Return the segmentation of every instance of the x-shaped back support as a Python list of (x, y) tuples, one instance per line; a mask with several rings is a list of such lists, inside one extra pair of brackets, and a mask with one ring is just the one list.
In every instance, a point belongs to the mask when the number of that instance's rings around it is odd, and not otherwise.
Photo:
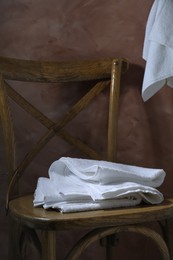
[[(112, 63), (112, 70), (110, 74), (111, 79), (105, 79), (101, 80), (92, 87), (77, 103), (73, 105), (65, 115), (56, 123), (51, 120), (35, 107), (31, 104), (17, 92), (4, 80), (3, 75), (1, 75), (0, 88), (0, 99), (1, 119), (3, 127), (9, 168), (10, 176), (10, 182), (7, 194), (6, 206), (8, 210), (9, 201), (16, 182), (20, 178), (24, 171), (34, 158), (41, 150), (56, 134), (92, 158), (97, 160), (102, 159), (100, 155), (94, 150), (85, 143), (77, 138), (73, 137), (66, 131), (63, 128), (83, 110), (87, 107), (90, 102), (102, 91), (110, 85), (109, 115), (108, 124), (108, 155), (107, 160), (114, 160), (115, 156), (116, 138), (116, 132), (117, 124), (116, 122), (118, 110), (119, 89), (121, 70), (124, 63), (127, 65), (125, 61), (121, 59), (115, 59)], [(15, 168), (15, 160), (14, 156), (15, 152), (14, 141), (14, 135), (13, 130), (10, 110), (8, 104), (8, 95), (16, 103), (34, 118), (36, 119), (49, 130), (39, 139), (33, 147), (26, 155), (19, 165)]]

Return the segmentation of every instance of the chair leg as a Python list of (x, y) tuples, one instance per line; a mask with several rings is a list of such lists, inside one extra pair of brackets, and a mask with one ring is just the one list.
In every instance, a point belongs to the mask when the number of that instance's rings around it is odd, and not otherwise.
[[(30, 228), (25, 226), (21, 227), (21, 233), (19, 242), (20, 248), (20, 254), (23, 256), (28, 251), (27, 248), (29, 245), (29, 251), (31, 248), (34, 259), (41, 260), (41, 252), (42, 250), (40, 240), (35, 229)], [(25, 259), (24, 257), (23, 259)]]
[(42, 260), (56, 260), (56, 231), (42, 231)]
[[(22, 226), (15, 221), (11, 218), (10, 217), (10, 221), (9, 226), (10, 226), (9, 233), (9, 246), (8, 250), (9, 254), (8, 256), (8, 260), (23, 260), (27, 258), (27, 257), (28, 251), (30, 254), (32, 249), (33, 259), (41, 260), (41, 245), (39, 239), (35, 230), (27, 227), (26, 226)], [(28, 250), (29, 247), (29, 252)]]
[(169, 219), (167, 219), (166, 222), (166, 224), (164, 228), (164, 234), (166, 243), (168, 247), (170, 256), (170, 260), (173, 260), (173, 218)]
[(20, 255), (20, 245), (19, 243), (21, 231), (19, 224), (15, 222), (11, 217), (9, 220), (9, 230), (8, 253), (8, 260), (22, 260), (22, 257)]
[(106, 237), (101, 239), (101, 246), (104, 246), (106, 249), (106, 259), (109, 260), (114, 260), (116, 255), (115, 256), (116, 252), (115, 248), (119, 241), (118, 235), (117, 234), (113, 234), (111, 235), (110, 235)]
[(109, 260), (114, 260), (115, 258), (115, 247), (111, 245), (107, 244), (106, 247), (106, 259)]

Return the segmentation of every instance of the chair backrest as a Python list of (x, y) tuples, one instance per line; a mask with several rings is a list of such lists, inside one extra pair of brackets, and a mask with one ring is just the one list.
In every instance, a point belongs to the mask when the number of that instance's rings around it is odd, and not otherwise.
[[(93, 99), (102, 91), (106, 88), (109, 88), (110, 92), (109, 97), (109, 103), (107, 145), (107, 156), (106, 160), (114, 161), (116, 152), (116, 143), (117, 121), (118, 105), (120, 78), (122, 71), (126, 71), (128, 65), (125, 59), (111, 59), (83, 61), (63, 62), (54, 62), (32, 61), (20, 60), (1, 57), (0, 60), (0, 114), (4, 136), (9, 172), (9, 186), (7, 194), (7, 207), (17, 180), (21, 177), (26, 168), (32, 161), (39, 152), (56, 134), (68, 142), (73, 145), (93, 159), (103, 159), (94, 149), (81, 140), (72, 136), (66, 131), (63, 128), (85, 108), (86, 108)], [(79, 100), (69, 110), (58, 122), (54, 122), (35, 107), (11, 87), (10, 81), (36, 82), (45, 82), (50, 83), (67, 82), (90, 81), (94, 82), (94, 86)], [(9, 97), (14, 101), (33, 117), (46, 127), (47, 131), (27, 154), (17, 167), (15, 167), (15, 141), (10, 109), (8, 99)]]

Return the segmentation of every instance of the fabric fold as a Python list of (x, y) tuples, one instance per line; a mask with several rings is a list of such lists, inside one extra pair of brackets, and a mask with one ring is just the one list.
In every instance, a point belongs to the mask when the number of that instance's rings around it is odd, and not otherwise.
[[(161, 169), (157, 169), (147, 168), (110, 162), (106, 161), (91, 160), (72, 158), (67, 157), (63, 157), (56, 161), (53, 162), (49, 169), (49, 176), (51, 180), (57, 179), (56, 181), (63, 176), (71, 177), (71, 173), (73, 173), (73, 178), (77, 177), (79, 181), (80, 180), (85, 181), (88, 183), (111, 184), (127, 181), (125, 182), (134, 182), (145, 185), (153, 187), (157, 187), (161, 185), (165, 177), (165, 172)], [(57, 171), (59, 171), (62, 173), (57, 175)]]

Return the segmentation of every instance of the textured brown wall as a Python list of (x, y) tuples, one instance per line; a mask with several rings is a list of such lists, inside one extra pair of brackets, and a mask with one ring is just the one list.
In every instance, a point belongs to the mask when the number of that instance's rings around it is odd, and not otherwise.
[[(173, 195), (171, 184), (172, 179), (173, 135), (173, 91), (166, 87), (144, 104), (141, 98), (141, 87), (143, 75), (144, 63), (141, 58), (146, 20), (153, 0), (87, 0), (83, 1), (79, 0), (36, 0), (0, 0), (0, 55), (19, 58), (49, 60), (65, 60), (124, 56), (130, 60), (131, 66), (123, 81), (123, 86), (121, 90), (118, 149), (118, 161), (125, 163), (151, 167), (160, 167), (165, 169), (167, 176), (164, 184), (161, 188), (165, 195)], [(138, 260), (159, 259), (154, 245), (140, 236), (129, 235), (122, 235), (121, 243), (117, 246), (117, 258), (122, 260), (129, 259)], [(38, 87), (35, 95), (32, 86), (24, 89), (21, 85), (17, 86), (24, 96), (31, 100), (50, 116), (55, 116), (52, 112), (57, 101), (64, 100), (67, 104), (71, 102), (67, 89), (65, 87), (61, 97), (56, 87), (47, 87), (44, 91)], [(4, 212), (4, 196), (7, 179), (3, 153), (4, 149), (1, 140), (0, 153), (1, 164), (0, 173), (1, 196), (0, 231), (0, 259), (7, 259), (7, 231), (8, 227)], [(15, 107), (16, 120), (19, 124), (17, 139), (17, 146), (21, 149), (21, 156), (28, 146), (32, 143), (36, 135), (40, 130), (33, 123), (30, 131), (22, 122), (25, 115)], [(47, 153), (52, 154), (47, 163), (59, 156), (56, 145), (53, 141), (31, 167), (35, 172), (44, 173), (47, 166), (42, 160)], [(61, 260), (65, 250), (81, 232), (61, 232), (62, 237), (59, 241), (58, 251), (62, 248)], [(95, 259), (97, 250), (100, 260), (104, 258), (104, 251), (96, 244), (81, 259)], [(101, 115), (105, 101), (103, 96), (93, 108)], [(73, 150), (64, 143), (60, 142), (64, 154), (73, 154)], [(24, 187), (29, 189), (36, 184), (33, 177), (32, 185), (28, 184), (28, 178), (24, 178)], [(77, 86), (72, 86), (74, 90), (74, 101), (77, 96), (79, 90)], [(96, 130), (91, 133), (85, 132), (93, 138), (98, 135)], [(90, 118), (83, 122), (87, 126), (90, 122)], [(95, 122), (100, 129), (100, 120)]]

